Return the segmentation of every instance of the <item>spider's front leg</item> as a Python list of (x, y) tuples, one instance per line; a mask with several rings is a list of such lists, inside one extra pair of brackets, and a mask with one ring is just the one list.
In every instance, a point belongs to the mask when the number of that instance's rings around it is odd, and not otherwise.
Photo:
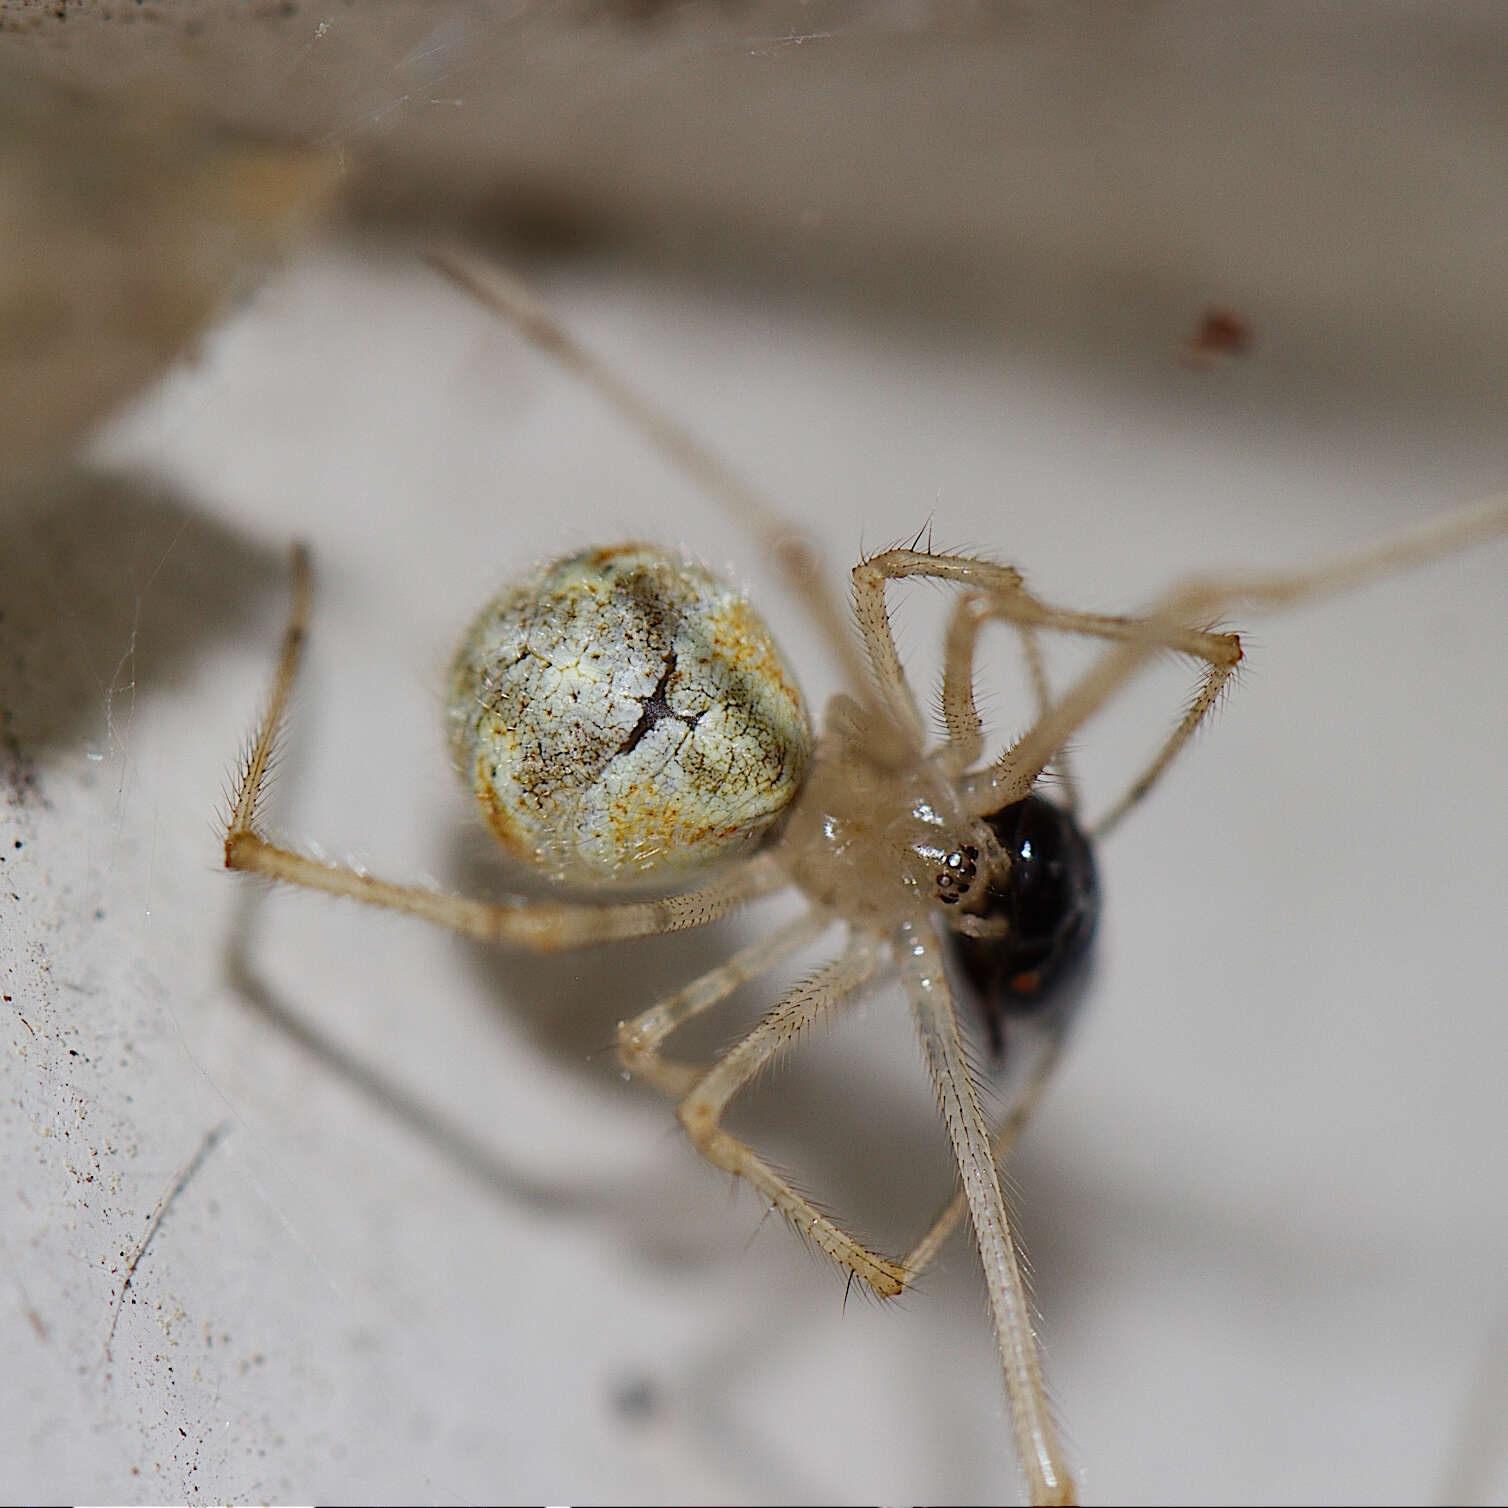
[(1042, 629), (1100, 639), (1121, 647), (1102, 662), (1124, 665), (1113, 674), (1123, 679), (1154, 653), (1167, 649), (1205, 661), (1205, 668), (1184, 715), (1143, 770), (1094, 826), (1095, 837), (1108, 832), (1144, 797), (1217, 703), (1242, 658), (1239, 636), (1193, 626), (1216, 616), (1218, 599), (1203, 609), (1194, 595), (1140, 617), (1095, 614), (1056, 607), (1031, 595), (1015, 568), (976, 558), (894, 549), (861, 563), (853, 572), (856, 606), (878, 682), (892, 714), (920, 728), (915, 702), (902, 674), (883, 601), (887, 581), (918, 577), (950, 581), (968, 590), (950, 624), (945, 651), (943, 709), (947, 733), (944, 766), (958, 776), (976, 760), (982, 743), (973, 696), (973, 669), (979, 631), (991, 619), (1011, 623), (1021, 633), (1037, 701), (1037, 723), (1021, 742), (1004, 753), (981, 779), (997, 788), (995, 806), (1026, 796), (1044, 767), (1060, 757), (1069, 736), (1109, 690), (1083, 712), (1050, 703), (1035, 636)]
[[(1387, 538), (1372, 547), (1322, 560), (1316, 565), (1284, 572), (1228, 573), (1194, 577), (1169, 590), (1151, 609), (1131, 619), (1098, 619), (1108, 631), (1102, 633), (1091, 616), (1081, 615), (1081, 628), (1066, 621), (1061, 626), (1116, 641), (992, 767), (970, 778), (970, 810), (984, 812), (1026, 795), (1038, 774), (1068, 739), (1158, 653), (1169, 648), (1203, 657), (1210, 666), (1187, 712), (1154, 759), (1093, 830), (1098, 837), (1119, 821), (1160, 775), (1216, 701), (1241, 657), (1239, 637), (1198, 628), (1235, 609), (1270, 611), (1331, 597), (1508, 533), (1508, 497), (1500, 495), (1445, 513), (1435, 520)], [(1023, 608), (1012, 607), (1001, 615), (1019, 621)]]

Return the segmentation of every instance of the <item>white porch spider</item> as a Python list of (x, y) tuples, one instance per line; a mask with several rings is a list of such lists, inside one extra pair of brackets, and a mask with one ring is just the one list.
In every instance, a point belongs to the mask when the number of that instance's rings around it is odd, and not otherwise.
[[(672, 641), (686, 618), (703, 649), (720, 635), (697, 629), (729, 602), (705, 577), (657, 550), (624, 547), (558, 564), (485, 611), (458, 657), (451, 732), (467, 763), (506, 764), (476, 737), (485, 721), (506, 737), (526, 726), (500, 663), (481, 664), (480, 638), (560, 626), (560, 608), (596, 591), (594, 614), (617, 613), (618, 633), (598, 634), (607, 651), (643, 641), (631, 716), (613, 736), (622, 755), (646, 746), (657, 729), (696, 754), (678, 767), (687, 780), (725, 796), (731, 775), (755, 771), (738, 789), (790, 796), (746, 805), (726, 832), (677, 820), (620, 781), (614, 813), (627, 821), (624, 844), (597, 852), (601, 823), (565, 833), (553, 814), (579, 808), (574, 795), (530, 777), (523, 803), (543, 824), (533, 829), (503, 810), (497, 785), (477, 791), (494, 827), (558, 878), (678, 880), (719, 850), (725, 866), (706, 883), (654, 900), (482, 902), (376, 879), (271, 842), (257, 830), (257, 811), (309, 618), (309, 576), (303, 552), (295, 552), (294, 601), (271, 698), (236, 793), (225, 837), (226, 865), (420, 916), (471, 937), (548, 951), (701, 926), (758, 896), (792, 885), (806, 901), (806, 915), (620, 1026), (623, 1063), (679, 1101), (677, 1114), (701, 1153), (745, 1180), (837, 1261), (881, 1295), (896, 1295), (926, 1267), (966, 1206), (974, 1222), (1022, 1465), (1033, 1502), (1071, 1502), (1073, 1492), (1049, 1409), (996, 1164), (1041, 1091), (1055, 1056), (1051, 1050), (993, 1143), (963, 1058), (944, 963), (945, 949), (966, 938), (995, 967), (1018, 941), (1003, 918), (1029, 866), (1012, 858), (999, 829), (1075, 731), (1149, 659), (1169, 648), (1205, 663), (1194, 701), (1149, 765), (1092, 830), (1096, 837), (1118, 822), (1156, 780), (1220, 696), (1241, 655), (1237, 638), (1205, 627), (1234, 606), (1273, 607), (1336, 591), (1508, 529), (1508, 501), (1488, 503), (1357, 555), (1285, 576), (1212, 577), (1183, 584), (1136, 617), (1108, 617), (1057, 609), (1028, 593), (1014, 569), (982, 560), (909, 549), (886, 550), (853, 568), (858, 645), (801, 537), (621, 381), (582, 352), (514, 286), (460, 252), (436, 259), (588, 380), (755, 529), (784, 568), (846, 670), (851, 693), (832, 702), (809, 763), (798, 695), (761, 714), (754, 740), (765, 748), (783, 721), (783, 755), (763, 763), (717, 748), (694, 750), (690, 726), (720, 719), (748, 725), (751, 696), (783, 678), (758, 621), (708, 660), (722, 697), (681, 684), (688, 654)], [(719, 1125), (729, 1101), (800, 1031), (894, 965), (912, 1005), (964, 1187), (905, 1258), (889, 1259), (862, 1246)], [(836, 921), (848, 929), (848, 946), (830, 963), (783, 995), (749, 1036), (707, 1069), (666, 1060), (660, 1047), (670, 1032), (789, 957)], [(889, 630), (885, 583), (913, 576), (937, 578), (960, 589), (944, 642), (943, 741), (932, 749)], [(997, 618), (1020, 630), (1038, 697), (1038, 719), (1021, 739), (988, 764), (974, 702), (974, 659), (980, 629)], [(1047, 693), (1034, 635), (1045, 627), (1104, 641), (1106, 650), (1060, 698)], [(569, 741), (544, 752), (536, 741), (533, 768), (554, 778), (586, 763)], [(535, 720), (535, 740), (566, 727), (559, 714)], [(1071, 812), (1058, 819), (1070, 845), (1081, 840)], [(1066, 951), (1086, 938), (1066, 928)], [(613, 594), (639, 606), (631, 619)], [(528, 646), (542, 664), (550, 646)]]

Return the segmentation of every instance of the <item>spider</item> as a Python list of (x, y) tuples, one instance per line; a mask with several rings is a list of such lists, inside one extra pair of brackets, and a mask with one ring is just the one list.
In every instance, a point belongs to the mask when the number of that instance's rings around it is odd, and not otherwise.
[[(1096, 894), (1092, 847), (1140, 802), (1222, 697), (1242, 659), (1239, 636), (1213, 627), (1230, 610), (1274, 608), (1333, 593), (1508, 530), (1508, 500), (1495, 499), (1355, 554), (1287, 574), (1209, 576), (1182, 583), (1136, 615), (1110, 616), (1063, 609), (1032, 594), (1013, 566), (911, 545), (865, 557), (851, 570), (852, 624), (802, 536), (636, 391), (575, 343), (509, 278), (463, 251), (443, 250), (431, 259), (587, 380), (667, 454), (748, 523), (783, 570), (844, 670), (848, 689), (833, 698), (815, 735), (794, 678), (765, 626), (740, 595), (676, 553), (638, 542), (592, 550), (547, 564), (502, 590), (475, 618), (453, 661), (448, 709), (451, 750), (495, 837), (549, 880), (600, 889), (603, 898), (481, 901), (377, 878), (269, 839), (257, 816), (311, 614), (308, 553), (293, 549), (293, 600), (270, 698), (236, 789), (223, 841), (226, 866), (407, 913), (476, 939), (548, 952), (705, 926), (753, 899), (789, 888), (802, 900), (802, 914), (618, 1027), (623, 1066), (665, 1092), (698, 1152), (738, 1178), (876, 1295), (892, 1297), (913, 1284), (967, 1210), (982, 1263), (1021, 1469), (1033, 1503), (1073, 1502), (1075, 1491), (1053, 1419), (998, 1167), (1045, 1086), (1062, 1042), (1060, 1026), (1003, 1125), (988, 1125), (961, 1044), (949, 967), (978, 995), (996, 1042), (1002, 1017), (1040, 1010), (1072, 975), (1093, 934)], [(809, 1026), (889, 974), (898, 976), (916, 1023), (960, 1176), (961, 1190), (902, 1258), (870, 1250), (721, 1125), (734, 1096)], [(1075, 733), (1151, 659), (1171, 651), (1201, 665), (1193, 699), (1148, 764), (1096, 822), (1081, 823), (1071, 783), (1057, 804), (1037, 788)], [(672, 1060), (662, 1050), (669, 1035), (836, 928), (846, 940), (828, 962), (782, 993), (751, 1032), (709, 1066)], [(894, 643), (887, 605), (888, 584), (923, 577), (956, 590), (942, 648), (942, 738), (932, 741)], [(994, 621), (1017, 631), (1035, 692), (1036, 720), (1011, 746), (987, 758), (973, 687), (981, 632)], [(1079, 635), (1104, 647), (1065, 692), (1049, 690), (1037, 639), (1043, 630)]]

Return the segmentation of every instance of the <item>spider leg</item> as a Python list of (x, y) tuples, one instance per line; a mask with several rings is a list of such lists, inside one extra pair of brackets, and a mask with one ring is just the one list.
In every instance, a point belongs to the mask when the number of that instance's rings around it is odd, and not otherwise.
[[(941, 760), (945, 772), (953, 778), (961, 775), (982, 757), (984, 746), (983, 727), (974, 696), (974, 660), (980, 627), (993, 616), (990, 599), (979, 592), (967, 592), (957, 601), (950, 617), (944, 640), (941, 707), (946, 738)], [(1032, 663), (1040, 670), (1040, 656), (1035, 656)]]
[(1234, 652), (1237, 658), (1227, 663), (1213, 661), (1209, 663), (1183, 716), (1150, 761), (1094, 824), (1090, 832), (1091, 838), (1098, 839), (1114, 829), (1146, 795), (1204, 720), (1218, 704), (1221, 695), (1237, 668), (1241, 652), (1237, 635), (1225, 635), (1234, 642)]
[[(1037, 776), (1067, 739), (1152, 657), (1167, 648), (1201, 655), (1211, 667), (1187, 714), (1148, 768), (1096, 829), (1119, 820), (1163, 770), (1213, 704), (1231, 670), (1219, 675), (1217, 665), (1224, 661), (1232, 668), (1241, 655), (1237, 636), (1207, 633), (1190, 626), (1209, 622), (1232, 609), (1274, 610), (1338, 594), (1508, 532), (1508, 496), (1499, 496), (1448, 512), (1435, 522), (1401, 532), (1371, 548), (1334, 557), (1308, 569), (1274, 573), (1235, 573), (1197, 577), (1173, 588), (1144, 616), (1107, 621), (1118, 628), (1104, 637), (1119, 639), (993, 767), (967, 780), (969, 808), (983, 814), (1026, 796)], [(1214, 647), (1208, 654), (1197, 640)]]
[(903, 1288), (907, 1275), (899, 1265), (870, 1251), (797, 1192), (747, 1145), (720, 1128), (720, 1120), (730, 1100), (802, 1030), (839, 1001), (857, 992), (876, 972), (883, 961), (883, 948), (877, 940), (861, 939), (808, 979), (795, 984), (767, 1013), (760, 1023), (701, 1076), (678, 1106), (676, 1114), (700, 1153), (715, 1165), (746, 1180), (802, 1234), (810, 1237), (822, 1250), (887, 1298)]
[[(1119, 823), (1150, 790), (1216, 705), (1243, 657), (1239, 636), (1189, 627), (1192, 615), (1148, 615), (1144, 618), (1084, 614), (1048, 607), (1022, 593), (994, 602), (991, 615), (1019, 625), (1022, 621), (1109, 640), (1121, 646), (1104, 656), (1099, 664), (1125, 663), (1117, 678), (1123, 679), (1157, 653), (1169, 649), (1203, 658), (1206, 667), (1183, 715), (1144, 768), (1093, 826), (1092, 837), (1101, 837)], [(1024, 797), (1047, 764), (1061, 757), (1062, 747), (1090, 712), (1072, 720), (1064, 715), (1065, 700), (1040, 708), (1033, 728), (995, 761), (979, 783), (993, 785), (1016, 774), (1010, 789), (1021, 793), (1007, 796), (987, 809)], [(1018, 775), (1040, 758), (1028, 781)], [(1030, 759), (1022, 759), (1023, 744), (1032, 748)], [(1198, 616), (1208, 622), (1215, 612)]]
[[(753, 943), (722, 964), (652, 1005), (638, 1016), (618, 1024), (618, 1051), (625, 1070), (651, 1083), (672, 1099), (682, 1099), (706, 1076), (706, 1068), (667, 1060), (659, 1053), (660, 1044), (681, 1025), (726, 999), (736, 988), (771, 969), (817, 937), (831, 924), (819, 912), (809, 912), (770, 936)], [(993, 1136), (992, 1153), (998, 1165), (1007, 1157), (1019, 1133), (1032, 1114), (1061, 1057), (1067, 1036), (1062, 1031), (1051, 1034), (1023, 1089)], [(900, 1265), (902, 1286), (910, 1286), (931, 1264), (967, 1207), (961, 1189), (940, 1213)]]
[(741, 985), (761, 975), (816, 938), (831, 925), (831, 918), (813, 910), (732, 956), (729, 960), (655, 1003), (637, 1017), (618, 1024), (618, 1048), (621, 1065), (633, 1075), (648, 1080), (671, 1098), (681, 1099), (705, 1077), (706, 1068), (665, 1060), (658, 1050), (664, 1039), (680, 1025), (722, 1001)]
[[(926, 741), (919, 708), (903, 668), (891, 629), (885, 590), (888, 581), (916, 575), (954, 579), (975, 587), (985, 599), (1003, 598), (1022, 590), (1022, 577), (1015, 568), (984, 561), (967, 561), (975, 569), (971, 578), (945, 567), (965, 563), (961, 557), (936, 556), (914, 549), (888, 550), (857, 564), (851, 572), (855, 616), (880, 696), (893, 721), (918, 753)], [(950, 710), (957, 721), (949, 723), (950, 739), (956, 735), (966, 747), (979, 737), (979, 720), (973, 703), (971, 679), (965, 703), (955, 680), (951, 704), (945, 686), (945, 716)]]
[[(992, 1158), (998, 1169), (1008, 1157), (1022, 1129), (1034, 1113), (1041, 1096), (1058, 1065), (1067, 1040), (1065, 1031), (1057, 1030), (1052, 1033), (1033, 1067), (1030, 1077), (1004, 1119), (995, 1130), (991, 1143)], [(965, 1212), (967, 1203), (964, 1191), (960, 1188), (903, 1260), (908, 1283), (916, 1281), (931, 1264)]]
[(819, 629), (829, 651), (853, 691), (862, 694), (869, 682), (857, 653), (843, 603), (826, 587), (831, 575), (805, 530), (771, 503), (652, 399), (574, 338), (517, 279), (492, 260), (453, 243), (433, 245), (426, 259), (576, 376), (667, 461), (698, 486), (732, 518), (754, 535), (790, 590)]
[[(855, 593), (866, 638), (882, 688), (896, 687), (887, 699), (898, 716), (903, 698), (918, 729), (915, 703), (901, 673), (881, 596), (886, 581), (918, 576), (954, 582), (971, 589), (950, 625), (946, 643), (943, 705), (948, 740), (943, 754), (951, 773), (959, 774), (978, 756), (978, 717), (973, 698), (973, 665), (979, 630), (994, 618), (1011, 623), (1022, 633), (1038, 706), (1038, 719), (1028, 739), (1054, 717), (1034, 633), (1041, 629), (1085, 635), (1126, 644), (1142, 644), (1152, 618), (1094, 614), (1055, 607), (1027, 592), (1016, 569), (972, 557), (935, 555), (909, 550), (890, 550), (855, 568)], [(1160, 623), (1139, 659), (1165, 649), (1200, 657), (1208, 666), (1184, 716), (1147, 767), (1095, 828), (1097, 836), (1115, 824), (1149, 789), (1213, 707), (1242, 655), (1238, 636), (1188, 626), (1188, 618)], [(1025, 795), (1047, 764), (1060, 759), (1071, 726), (1033, 769), (1029, 780), (1013, 782), (1010, 793), (982, 810), (993, 810)], [(1020, 744), (1005, 752), (983, 779), (992, 780), (996, 772), (1014, 768)]]
[[(1035, 715), (1039, 718), (1045, 714), (1053, 701), (1042, 656), (1040, 636), (1032, 625), (1018, 624), (1017, 628), (1020, 636), (1034, 695)], [(1059, 783), (1067, 810), (1076, 817), (1080, 808), (1080, 793), (1069, 750), (1066, 746), (1061, 749), (1048, 767)]]
[[(955, 779), (978, 761), (983, 751), (982, 727), (974, 697), (974, 667), (978, 636), (984, 624), (998, 616), (988, 596), (970, 590), (956, 604), (945, 635), (942, 692), (942, 710), (947, 739), (941, 756), (944, 771)], [(1028, 623), (1016, 623), (1035, 700), (1037, 718), (1045, 714), (1052, 702), (1036, 626)], [(1061, 751), (1053, 764), (1063, 788), (1069, 812), (1078, 812), (1078, 792), (1066, 751)]]
[(1064, 1463), (1046, 1395), (1031, 1314), (987, 1128), (965, 1060), (939, 943), (929, 924), (908, 921), (897, 928), (894, 951), (957, 1161), (987, 1284), (992, 1320), (1002, 1363), (1018, 1453), (1034, 1505), (1075, 1502), (1075, 1490)]
[(772, 892), (788, 881), (770, 857), (758, 854), (699, 889), (650, 901), (594, 904), (521, 899), (488, 902), (379, 879), (351, 867), (318, 860), (266, 839), (257, 829), (257, 820), (276, 743), (307, 635), (311, 594), (308, 552), (301, 544), (292, 550), (293, 597), (272, 691), (238, 782), (224, 834), (224, 865), (408, 914), (478, 940), (509, 942), (541, 952), (678, 931), (710, 923), (755, 897)]
[[(1023, 637), (1037, 704), (1037, 722), (1046, 718), (1052, 705), (1035, 632), (1039, 626), (1124, 642), (1136, 635), (1137, 619), (1080, 613), (1047, 606), (1020, 589), (1003, 596), (986, 600), (959, 628), (957, 653), (961, 662), (947, 667), (956, 677), (967, 674), (969, 706), (972, 710), (972, 672), (978, 632), (986, 620), (999, 619), (1013, 623)], [(1219, 701), (1222, 692), (1241, 661), (1240, 637), (1230, 633), (1197, 632), (1192, 637), (1175, 628), (1161, 647), (1196, 654), (1207, 663), (1183, 716), (1145, 767), (1095, 824), (1092, 836), (1101, 837), (1119, 823), (1146, 794)], [(1061, 744), (1052, 761), (1064, 776), (1071, 810), (1077, 807), (1077, 800)], [(945, 710), (948, 704), (948, 683), (945, 675)], [(967, 765), (958, 765), (954, 773), (961, 774)], [(954, 652), (953, 637), (950, 633), (949, 652)], [(996, 767), (1010, 757), (1009, 750)]]

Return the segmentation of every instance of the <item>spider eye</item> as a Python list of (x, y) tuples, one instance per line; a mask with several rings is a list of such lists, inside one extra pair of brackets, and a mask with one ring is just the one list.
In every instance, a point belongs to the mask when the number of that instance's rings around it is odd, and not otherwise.
[(978, 848), (970, 844), (964, 844), (946, 856), (942, 869), (935, 875), (939, 902), (948, 905), (956, 905), (968, 894), (973, 887), (978, 874)]
[(957, 932), (949, 934), (953, 956), (977, 993), (997, 1057), (1002, 1047), (1003, 1021), (1007, 1016), (1028, 1014), (1052, 1004), (1087, 953), (1098, 915), (1098, 883), (1090, 844), (1070, 813), (1034, 794), (984, 817), (1011, 861), (1004, 874), (993, 873), (968, 909), (983, 921), (998, 925), (999, 936), (972, 936)]

